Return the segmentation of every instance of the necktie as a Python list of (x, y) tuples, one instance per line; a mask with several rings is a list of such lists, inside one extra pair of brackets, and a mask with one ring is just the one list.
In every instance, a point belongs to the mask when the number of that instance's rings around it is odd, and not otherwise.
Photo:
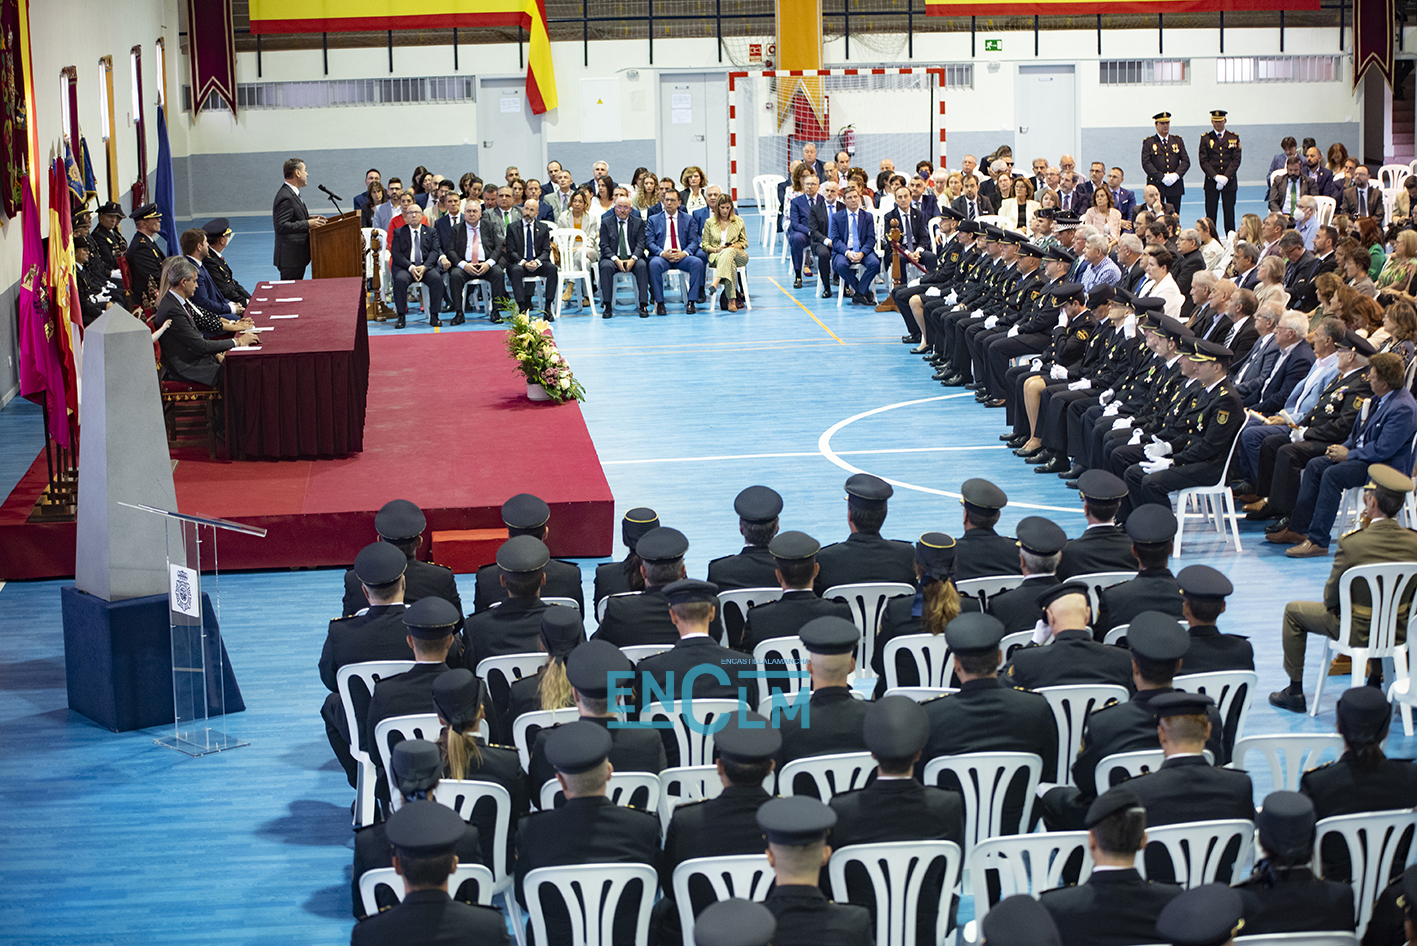
[(479, 262), (480, 250), (480, 242), (478, 233), (476, 227), (468, 226), (468, 242), (467, 261), (475, 265)]
[(411, 229), (411, 258), (414, 266), (421, 265), (421, 249), (420, 228), (416, 226)]
[(1289, 213), (1292, 215), (1296, 209), (1298, 196), (1297, 192), (1298, 188), (1298, 180), (1292, 180), (1290, 190), (1290, 206)]
[(524, 235), (525, 244), (524, 259), (529, 260), (533, 259), (535, 255), (534, 242), (532, 228), (532, 224), (528, 222), (525, 228), (525, 237)]
[(624, 259), (629, 258), (630, 254), (627, 237), (627, 230), (626, 221), (619, 221), (619, 237), (618, 254), (619, 258)]
[(1359, 191), (1359, 217), (1364, 217), (1368, 215), (1368, 206), (1366, 197), (1367, 189), (1362, 187)]
[(670, 238), (670, 248), (677, 251), (679, 248), (677, 237), (677, 215), (672, 215), (668, 217), (667, 222)]
[(967, 202), (967, 219), (972, 220), (976, 219), (976, 204), (973, 200)]
[(901, 222), (904, 239), (905, 248), (912, 251), (913, 245), (912, 232), (913, 228), (911, 219), (908, 214), (902, 214)]
[(848, 249), (854, 253), (857, 249), (857, 220), (855, 214), (848, 212), (849, 228), (849, 240)]

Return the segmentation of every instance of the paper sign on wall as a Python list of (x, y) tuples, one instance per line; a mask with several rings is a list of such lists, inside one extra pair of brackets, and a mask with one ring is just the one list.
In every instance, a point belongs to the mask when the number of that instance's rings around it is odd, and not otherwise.
[(500, 111), (503, 113), (517, 113), (521, 111), (522, 104), (520, 99), (516, 97), (504, 97), (500, 98)]
[(622, 141), (621, 124), (620, 82), (618, 78), (581, 79), (580, 90), (580, 141)]
[(672, 109), (671, 114), (671, 123), (676, 125), (681, 124), (692, 124), (692, 109)]
[(169, 563), (170, 575), (170, 607), (173, 612), (201, 619), (201, 606), (197, 591), (199, 587), (199, 577), (195, 570), (173, 563)]
[(685, 109), (690, 109), (692, 106), (692, 95), (689, 93), (675, 93), (671, 95), (671, 108), (676, 110)]

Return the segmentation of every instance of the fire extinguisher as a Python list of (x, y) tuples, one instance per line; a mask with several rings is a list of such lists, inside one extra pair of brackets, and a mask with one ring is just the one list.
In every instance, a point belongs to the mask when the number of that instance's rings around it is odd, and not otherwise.
[(856, 134), (854, 129), (854, 125), (848, 125), (843, 128), (839, 134), (839, 142), (842, 149), (850, 155), (854, 155), (856, 148)]

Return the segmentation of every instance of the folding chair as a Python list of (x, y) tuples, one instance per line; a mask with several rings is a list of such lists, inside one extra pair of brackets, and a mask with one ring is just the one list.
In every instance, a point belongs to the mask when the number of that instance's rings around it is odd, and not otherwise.
[(615, 918), (619, 904), (630, 892), (631, 885), (638, 884), (634, 946), (647, 946), (650, 914), (657, 889), (657, 874), (651, 865), (627, 863), (598, 863), (538, 868), (528, 872), (524, 882), (524, 892), (535, 940), (539, 944), (550, 944), (542, 898), (543, 888), (554, 888), (565, 906), (570, 920), (573, 946), (612, 946)]

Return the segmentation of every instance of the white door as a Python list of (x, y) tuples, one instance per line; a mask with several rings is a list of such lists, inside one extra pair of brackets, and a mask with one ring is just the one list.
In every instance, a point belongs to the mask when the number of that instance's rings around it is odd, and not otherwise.
[(1016, 173), (1028, 174), (1033, 157), (1044, 157), (1055, 167), (1061, 154), (1077, 154), (1079, 146), (1076, 117), (1075, 67), (1071, 65), (1019, 65), (1015, 91), (1016, 138), (1013, 147)]
[(524, 179), (532, 177), (539, 179), (544, 175), (545, 159), (541, 116), (534, 115), (526, 98), (524, 77), (480, 80), (477, 105), (477, 124), (480, 143), (478, 168), (484, 180), (501, 184), (506, 166), (516, 166)]
[(708, 183), (728, 189), (727, 81), (724, 75), (698, 73), (659, 73), (659, 130), (656, 160), (658, 172), (672, 173), (677, 178), (683, 168), (696, 165), (704, 170)]

